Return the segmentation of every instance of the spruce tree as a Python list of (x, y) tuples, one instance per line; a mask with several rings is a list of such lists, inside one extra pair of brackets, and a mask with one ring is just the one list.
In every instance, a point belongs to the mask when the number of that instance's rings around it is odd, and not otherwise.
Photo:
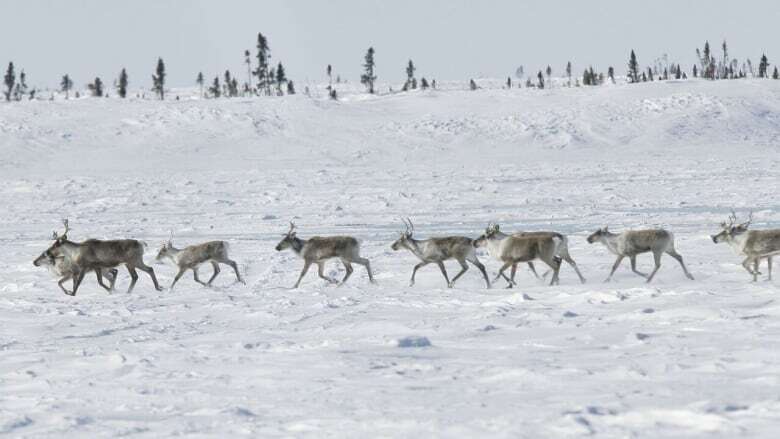
[(566, 73), (568, 80), (568, 87), (571, 87), (572, 85), (571, 81), (572, 75), (572, 66), (570, 61), (568, 61), (566, 67)]
[(69, 99), (69, 92), (72, 88), (73, 87), (73, 83), (71, 79), (68, 74), (67, 74), (62, 77), (62, 79), (60, 85), (62, 92), (63, 90), (66, 94), (66, 99)]
[(14, 94), (14, 98), (19, 102), (25, 94), (26, 96), (28, 87), (26, 83), (26, 74), (22, 68), (19, 75), (19, 80), (15, 87)]
[(612, 83), (615, 84), (616, 82), (614, 75), (614, 69), (611, 65), (608, 69), (608, 76)]
[(776, 79), (774, 80), (780, 79), (780, 77), (777, 66), (775, 66), (774, 69), (772, 77), (772, 79)]
[(95, 81), (91, 83), (87, 85), (87, 86), (91, 93), (93, 97), (102, 97), (103, 95), (103, 84), (100, 78), (96, 76)]
[(6, 101), (10, 101), (13, 92), (16, 79), (13, 62), (9, 62), (8, 68), (4, 77), (4, 83), (6, 87), (5, 95)]
[(230, 86), (232, 82), (232, 78), (230, 73), (227, 69), (224, 74), (224, 78), (222, 86), (222, 95), (225, 97), (232, 97), (232, 93), (230, 89)]
[(368, 93), (373, 94), (374, 92), (374, 83), (377, 78), (375, 75), (375, 65), (374, 56), (375, 52), (373, 47), (369, 47), (366, 54), (364, 58), (364, 72), (361, 76), (361, 84), (366, 85)]
[(252, 85), (252, 81), (251, 64), (250, 51), (245, 49), (244, 56), (245, 57), (244, 61), (246, 65), (247, 71), (247, 84), (249, 84), (250, 89)]
[(329, 63), (326, 68), (326, 72), (329, 81), (327, 89), (329, 90), (331, 89), (333, 84), (332, 75), (332, 67)]
[(425, 77), (423, 77), (422, 79), (421, 77), (420, 87), (424, 90), (426, 90), (429, 86), (429, 84)]
[(164, 97), (165, 77), (166, 75), (165, 70), (165, 66), (162, 58), (158, 58), (156, 69), (156, 74), (152, 74), (153, 84), (152, 90), (158, 94), (160, 99), (164, 101)]
[(544, 89), (545, 84), (544, 81), (544, 77), (542, 71), (540, 70), (537, 75), (538, 81), (538, 88), (543, 89)]
[(632, 50), (630, 55), (630, 59), (628, 65), (628, 75), (630, 83), (634, 83), (639, 82), (639, 67), (636, 56), (634, 50)]
[(257, 44), (257, 55), (256, 55), (258, 66), (254, 73), (258, 79), (258, 83), (257, 85), (258, 91), (264, 91), (266, 95), (270, 95), (270, 84), (268, 81), (268, 71), (269, 67), (270, 51), (267, 40), (261, 33), (258, 33)]
[(208, 90), (212, 97), (217, 98), (219, 98), (221, 94), (221, 89), (219, 80), (219, 76), (216, 76), (213, 81), (213, 84)]
[(282, 87), (287, 81), (286, 73), (284, 68), (281, 62), (279, 62), (276, 68), (276, 76), (275, 80), (276, 80), (277, 93), (279, 96), (283, 95)]
[(552, 83), (551, 79), (552, 69), (550, 65), (548, 65), (546, 69), (546, 73), (548, 80), (548, 84), (551, 88), (552, 87)]
[(759, 77), (762, 78), (768, 78), (768, 76), (769, 62), (767, 57), (766, 54), (762, 54), (759, 65)]
[(506, 80), (506, 85), (507, 89), (511, 89), (512, 88), (512, 84), (511, 77), (508, 76)]
[(196, 83), (200, 88), (200, 93), (202, 99), (204, 96), (203, 91), (204, 81), (204, 77), (202, 72), (199, 72), (196, 78)]
[(127, 93), (128, 80), (128, 76), (124, 67), (120, 73), (118, 81), (118, 85), (117, 87), (120, 98), (125, 98)]
[(406, 81), (406, 88), (410, 87), (414, 90), (416, 87), (415, 73), (416, 69), (412, 61), (413, 60), (409, 60), (406, 69), (407, 80)]
[(293, 95), (297, 92), (295, 92), (294, 84), (292, 80), (288, 80), (290, 81), (287, 81), (287, 94), (289, 95)]
[(472, 79), (470, 79), (469, 86), (471, 91), (477, 90), (478, 87), (477, 86), (476, 82)]
[(698, 77), (698, 73), (697, 66), (694, 64), (692, 69), (693, 77), (696, 78)]

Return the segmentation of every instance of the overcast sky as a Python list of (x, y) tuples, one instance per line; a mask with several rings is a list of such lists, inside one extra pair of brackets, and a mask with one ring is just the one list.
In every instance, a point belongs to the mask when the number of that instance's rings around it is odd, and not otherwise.
[(702, 46), (705, 38), (719, 48), (724, 37), (728, 40), (732, 57), (757, 59), (766, 51), (771, 61), (780, 60), (780, 1), (774, 0), (598, 0), (516, 1), (416, 0), (276, 0), (3, 0), (0, 24), (0, 63), (11, 61), (28, 72), (28, 82), (36, 86), (56, 86), (65, 72), (81, 87), (97, 75), (110, 84), (123, 66), (129, 71), (131, 86), (148, 86), (158, 56), (163, 57), (168, 68), (170, 86), (192, 85), (199, 70), (209, 79), (229, 68), (243, 79), (247, 72), (242, 62), (244, 49), (254, 49), (258, 31), (267, 35), (274, 62), (282, 61), (292, 80), (323, 80), (326, 64), (332, 64), (335, 72), (353, 81), (358, 78), (363, 56), (369, 46), (375, 47), (379, 80), (401, 80), (407, 60), (411, 58), (419, 68), (418, 75), (443, 79), (465, 79), (473, 77), (506, 77), (522, 64), (528, 72), (552, 65), (554, 72), (562, 72), (566, 62), (571, 59), (577, 72), (591, 64), (601, 71), (611, 64), (623, 75), (629, 51), (634, 47), (642, 65), (665, 54), (689, 67), (695, 60), (695, 48)]

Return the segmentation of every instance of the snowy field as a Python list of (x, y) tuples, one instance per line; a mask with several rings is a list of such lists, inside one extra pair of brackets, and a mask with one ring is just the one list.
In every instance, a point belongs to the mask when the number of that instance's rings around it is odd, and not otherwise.
[[(451, 83), (442, 90), (368, 97), (343, 87), (340, 102), (325, 100), (323, 88), (310, 85), (313, 96), (203, 101), (180, 89), (181, 101), (94, 99), (42, 101), (0, 105), (0, 348), (0, 435), (19, 437), (529, 437), (776, 437), (780, 424), (780, 278), (753, 283), (730, 248), (709, 240), (733, 207), (741, 217), (754, 210), (754, 228), (780, 227), (780, 81), (695, 81), (545, 90), (459, 90)], [(173, 291), (156, 292), (143, 272), (134, 293), (125, 294), (130, 277), (122, 269), (115, 294), (107, 295), (89, 274), (76, 298), (63, 295), (48, 272), (31, 264), (67, 216), (72, 239), (128, 237), (147, 241), (149, 264), (171, 230), (179, 246), (215, 239), (226, 239), (248, 283), (242, 286), (226, 268), (211, 288), (203, 288), (186, 275)], [(474, 268), (449, 290), (434, 265), (420, 269), (415, 287), (407, 287), (415, 257), (389, 249), (402, 228), (399, 216), (411, 216), (419, 237), (454, 234), (477, 237), (492, 220), (507, 230), (556, 230), (570, 235), (570, 250), (589, 282), (581, 285), (568, 265), (561, 269), (561, 286), (549, 287), (523, 267), (513, 291), (500, 282), (488, 291)], [(302, 237), (347, 233), (359, 238), (379, 282), (372, 286), (361, 266), (343, 288), (326, 285), (312, 269), (298, 290), (291, 289), (303, 264), (291, 254), (273, 250), (293, 218)], [(661, 226), (675, 232), (677, 245), (696, 281), (686, 279), (676, 261), (666, 257), (653, 285), (630, 272), (627, 260), (610, 283), (603, 283), (615, 258), (602, 246), (587, 244), (585, 237), (605, 224), (612, 230)], [(153, 265), (163, 285), (169, 286), (175, 271), (169, 265)], [(481, 254), (492, 278), (500, 264)], [(343, 277), (343, 267), (332, 262), (328, 274)], [(650, 270), (652, 257), (639, 256), (640, 269)], [(452, 277), (458, 264), (447, 264)]]

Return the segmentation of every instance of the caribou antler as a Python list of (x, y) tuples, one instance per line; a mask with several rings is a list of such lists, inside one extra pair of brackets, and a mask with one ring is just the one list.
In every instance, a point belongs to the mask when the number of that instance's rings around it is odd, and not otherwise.
[(296, 227), (293, 221), (290, 221), (289, 224), (290, 224), (290, 228), (288, 232), (287, 231), (287, 235), (289, 235), (293, 234)]
[(410, 234), (413, 234), (415, 230), (414, 227), (414, 226), (410, 218), (408, 217), (407, 216), (407, 220), (409, 224), (410, 228)]
[(729, 223), (723, 222), (722, 221), (721, 226), (725, 229), (731, 228), (735, 223), (737, 219), (736, 213), (735, 213), (734, 209), (731, 209), (731, 213), (728, 219), (729, 219)]
[(744, 223), (740, 224), (740, 226), (746, 229), (749, 227), (752, 222), (753, 218), (753, 213), (754, 212), (750, 211), (748, 219), (748, 221)]

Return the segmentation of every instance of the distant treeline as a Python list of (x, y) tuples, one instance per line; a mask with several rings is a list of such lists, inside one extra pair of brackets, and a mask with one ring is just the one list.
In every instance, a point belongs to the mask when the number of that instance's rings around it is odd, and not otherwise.
[[(756, 71), (753, 64), (749, 58), (741, 62), (736, 58), (730, 58), (726, 41), (721, 44), (722, 56), (714, 54), (707, 40), (702, 49), (696, 48), (696, 54), (699, 61), (686, 71), (679, 63), (669, 62), (667, 55), (655, 60), (646, 67), (641, 67), (634, 49), (630, 52), (626, 74), (627, 82), (632, 84), (641, 82), (688, 79), (688, 73), (695, 78), (699, 77), (710, 80), (737, 79), (751, 77), (780, 79), (777, 66), (770, 75), (770, 65), (766, 54), (762, 54)], [(258, 33), (254, 61), (249, 49), (245, 50), (243, 62), (246, 66), (246, 77), (240, 85), (237, 75), (227, 70), (207, 82), (203, 72), (198, 72), (195, 78), (202, 98), (292, 95), (296, 93), (294, 82), (289, 78), (281, 61), (272, 66), (271, 53), (267, 39), (262, 33)], [(38, 90), (28, 87), (26, 73), (22, 68), (17, 77), (14, 62), (9, 62), (4, 78), (4, 95), (6, 101), (19, 101), (24, 98), (35, 99)], [(571, 87), (603, 85), (606, 80), (615, 83), (615, 68), (609, 65), (606, 72), (598, 72), (591, 66), (583, 70), (582, 77), (573, 77), (571, 61), (565, 65), (564, 86)], [(524, 67), (520, 66), (515, 72), (516, 86), (521, 89), (524, 77), (526, 88), (543, 88), (552, 86), (553, 68), (549, 65), (536, 74), (525, 77)], [(365, 86), (368, 93), (374, 94), (377, 79), (374, 47), (369, 47), (365, 54), (360, 82)], [(416, 74), (417, 68), (410, 59), (405, 67), (406, 79), (400, 90), (436, 88), (436, 79), (429, 81), (424, 76), (418, 81)], [(158, 58), (152, 77), (152, 94), (161, 100), (166, 98), (166, 67), (162, 58)], [(127, 70), (123, 67), (112, 85), (120, 98), (127, 98), (129, 81)], [(85, 86), (92, 97), (109, 97), (102, 78), (96, 77)], [(58, 87), (68, 100), (75, 84), (69, 74), (64, 74)], [(338, 97), (333, 78), (333, 70), (329, 63), (326, 68), (328, 94), (333, 100)], [(469, 89), (474, 90), (480, 88), (473, 78), (468, 81)], [(506, 88), (513, 88), (512, 76), (506, 78)], [(335, 84), (341, 84), (341, 77), (337, 74)], [(145, 94), (140, 92), (135, 97), (146, 98)], [(74, 96), (80, 97), (78, 90)], [(308, 86), (304, 92), (309, 94)]]

